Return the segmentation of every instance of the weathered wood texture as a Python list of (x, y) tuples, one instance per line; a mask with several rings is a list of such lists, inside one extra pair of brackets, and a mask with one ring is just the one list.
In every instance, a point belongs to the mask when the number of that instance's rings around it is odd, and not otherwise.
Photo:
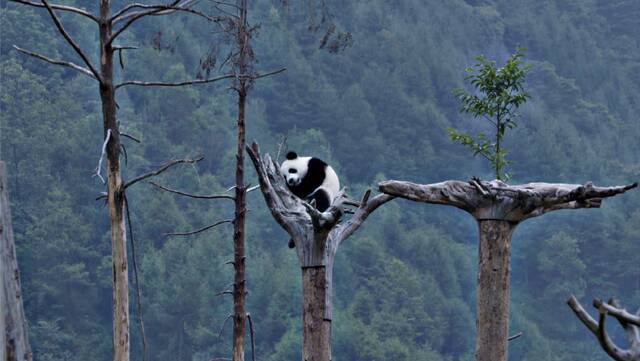
[[(634, 315), (621, 307), (617, 301), (612, 299), (607, 302), (596, 299), (592, 302), (594, 307), (598, 312), (598, 321), (594, 320), (578, 301), (575, 296), (571, 296), (567, 302), (569, 306), (583, 324), (594, 334), (603, 350), (613, 359), (619, 361), (640, 361), (640, 307)], [(628, 345), (627, 349), (621, 348), (611, 339), (606, 330), (605, 323), (607, 315), (614, 317), (624, 330)]]
[[(332, 318), (332, 277), (335, 255), (340, 244), (358, 229), (373, 211), (395, 197), (385, 194), (379, 194), (371, 198), (368, 190), (350, 218), (341, 222), (346, 204), (353, 203), (346, 198), (344, 188), (336, 197), (329, 208), (322, 213), (290, 192), (278, 167), (268, 154), (261, 158), (258, 145), (254, 142), (247, 150), (257, 172), (262, 193), (274, 219), (286, 230), (295, 244), (300, 266), (303, 270), (303, 297), (305, 304), (303, 311), (304, 326), (303, 331), (303, 361), (330, 361), (330, 326)], [(315, 303), (307, 307), (307, 301)], [(322, 303), (314, 304), (322, 299)], [(310, 270), (317, 270), (317, 274)]]
[(324, 319), (326, 303), (326, 268), (323, 266), (315, 266), (302, 268), (303, 286), (303, 334), (307, 336), (303, 340), (302, 360), (307, 361), (316, 361), (331, 360), (331, 355), (330, 337), (331, 331), (331, 320)]
[(638, 186), (637, 182), (626, 186), (604, 187), (595, 187), (591, 182), (584, 185), (572, 184), (533, 183), (512, 186), (498, 180), (487, 182), (475, 178), (468, 182), (452, 180), (433, 184), (419, 184), (402, 181), (386, 181), (379, 184), (380, 191), (392, 195), (420, 202), (454, 206), (471, 214), (479, 222), (479, 262), (477, 290), (477, 316), (476, 361), (507, 361), (509, 289), (509, 254), (512, 232), (519, 222), (553, 211), (563, 209), (598, 208), (604, 198), (615, 196)]
[(519, 185), (508, 185), (503, 182), (496, 180), (490, 182), (473, 179), (469, 182), (457, 181), (447, 181), (439, 183), (425, 185), (402, 181), (386, 181), (380, 183), (380, 190), (385, 193), (421, 202), (454, 206), (470, 213), (478, 220), (487, 219), (495, 219), (515, 222), (519, 222), (552, 211), (562, 209), (599, 208), (603, 199), (623, 193), (630, 189), (637, 187), (637, 183), (624, 186), (606, 187), (596, 187), (591, 182), (584, 185), (574, 184), (533, 183)]
[[(507, 343), (493, 344), (494, 340), (508, 340), (509, 281), (511, 236), (516, 224), (507, 221), (495, 220), (478, 220), (479, 232), (477, 291), (477, 314), (476, 325), (478, 330), (482, 327), (486, 332), (479, 332), (476, 341), (476, 361), (489, 361), (506, 359), (507, 349)], [(484, 354), (482, 350), (490, 351)]]
[(19, 271), (17, 262), (8, 197), (8, 183), (5, 163), (0, 160), (0, 277), (2, 282), (0, 292), (0, 332), (2, 336), (2, 345), (0, 349), (0, 361), (28, 361), (33, 360), (28, 338), (26, 317), (24, 313)]

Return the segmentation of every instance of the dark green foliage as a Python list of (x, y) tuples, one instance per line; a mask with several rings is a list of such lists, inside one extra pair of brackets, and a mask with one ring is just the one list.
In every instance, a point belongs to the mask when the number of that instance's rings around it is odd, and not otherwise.
[(460, 111), (472, 115), (476, 118), (482, 118), (495, 126), (494, 139), (490, 139), (483, 133), (478, 133), (475, 138), (465, 133), (460, 133), (453, 128), (447, 130), (452, 140), (460, 142), (471, 150), (474, 156), (481, 155), (489, 161), (495, 171), (496, 179), (508, 181), (513, 175), (502, 170), (512, 162), (505, 159), (507, 152), (501, 145), (506, 129), (514, 129), (517, 125), (516, 120), (518, 116), (517, 109), (531, 97), (524, 89), (525, 76), (531, 67), (522, 61), (523, 54), (520, 48), (516, 53), (510, 56), (502, 67), (496, 67), (496, 62), (489, 60), (483, 56), (476, 57), (477, 62), (472, 69), (467, 67), (466, 72), (470, 74), (464, 79), (474, 87), (474, 92), (470, 93), (462, 88), (457, 88), (454, 92), (461, 104)]
[[(333, 165), (354, 198), (382, 179), (405, 179), (423, 183), (474, 176), (491, 177), (493, 172), (465, 154), (445, 136), (446, 128), (464, 129), (471, 134), (491, 132), (490, 123), (460, 121), (459, 104), (449, 90), (466, 84), (460, 70), (469, 66), (473, 54), (483, 54), (501, 64), (509, 57), (508, 49), (527, 46), (527, 62), (533, 64), (525, 85), (532, 98), (519, 109), (525, 119), (504, 138), (515, 181), (584, 182), (611, 185), (639, 179), (640, 51), (637, 34), (640, 5), (635, 1), (479, 1), (363, 1), (329, 2), (338, 28), (353, 33), (353, 45), (336, 55), (317, 49), (322, 34), (306, 32), (307, 20), (293, 2), (287, 14), (276, 2), (254, 1), (253, 18), (262, 28), (254, 44), (260, 71), (287, 66), (287, 73), (257, 81), (248, 108), (248, 139), (258, 139), (263, 150), (275, 155), (278, 143), (286, 133), (290, 149), (323, 158)], [(0, 9), (2, 37), (0, 60), (0, 156), (8, 165), (14, 227), (33, 347), (37, 360), (101, 361), (111, 360), (111, 264), (106, 207), (94, 200), (104, 188), (92, 175), (100, 152), (101, 122), (95, 85), (85, 76), (16, 55), (11, 43), (76, 62), (74, 54), (47, 29), (51, 21), (38, 10), (4, 3)], [(361, 230), (341, 246), (334, 270), (334, 359), (338, 361), (403, 360), (452, 361), (473, 359), (477, 228), (472, 219), (459, 210), (413, 204), (397, 200), (376, 211)], [(640, 191), (604, 202), (602, 209), (551, 214), (520, 225), (513, 238), (511, 331), (526, 334), (509, 345), (511, 360), (604, 361), (608, 359), (563, 302), (571, 291), (589, 298), (616, 296), (630, 305), (640, 304), (640, 210)], [(232, 203), (177, 198), (141, 183), (128, 192), (141, 267), (142, 297), (151, 360), (206, 360), (230, 355), (231, 323), (218, 335), (232, 303), (229, 296), (215, 296), (231, 282), (231, 226), (190, 238), (166, 238), (164, 232), (192, 230), (232, 216)], [(187, 166), (168, 172), (157, 180), (167, 186), (202, 194), (223, 193), (234, 181), (234, 96), (221, 85), (178, 89), (128, 89), (119, 94), (119, 115), (123, 130), (142, 139), (141, 145), (124, 138), (128, 155), (127, 178), (143, 173), (171, 158), (203, 153), (207, 158), (196, 167)], [(258, 360), (287, 361), (299, 359), (301, 339), (301, 276), (294, 253), (287, 248), (288, 238), (267, 212), (261, 194), (250, 192), (247, 232), (249, 309), (255, 321)], [(123, 78), (179, 80), (198, 75), (200, 59), (210, 52), (211, 28), (191, 17), (180, 15), (138, 23), (121, 45), (141, 45), (141, 49), (125, 52)], [(68, 27), (85, 47), (92, 47), (88, 22), (64, 14)], [(133, 360), (141, 359), (135, 322), (131, 331)], [(162, 30), (162, 51), (153, 50), (153, 37)], [(247, 174), (254, 185), (253, 171), (247, 163)], [(91, 9), (90, 2), (74, 1)]]

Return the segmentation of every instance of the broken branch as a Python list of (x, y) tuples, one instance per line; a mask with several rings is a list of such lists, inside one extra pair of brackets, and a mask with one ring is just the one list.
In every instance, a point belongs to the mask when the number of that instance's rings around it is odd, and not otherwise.
[(246, 318), (248, 319), (250, 331), (251, 344), (252, 356), (252, 361), (256, 361), (255, 344), (254, 331), (253, 322), (250, 313), (246, 313)]
[(107, 184), (106, 183), (104, 179), (101, 175), (102, 162), (106, 152), (106, 148), (111, 136), (111, 129), (108, 129), (107, 132), (102, 148), (101, 153), (98, 164), (96, 168), (94, 176), (95, 176), (99, 177), (103, 184)]

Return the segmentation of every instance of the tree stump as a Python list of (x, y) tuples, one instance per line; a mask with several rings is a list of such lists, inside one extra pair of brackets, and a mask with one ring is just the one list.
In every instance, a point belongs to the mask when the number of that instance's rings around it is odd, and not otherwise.
[[(331, 361), (331, 342), (330, 338), (332, 315), (332, 277), (334, 261), (338, 246), (359, 228), (370, 214), (383, 204), (393, 199), (392, 195), (380, 194), (370, 198), (371, 191), (367, 191), (360, 203), (347, 200), (344, 189), (340, 191), (328, 209), (322, 213), (290, 192), (278, 167), (268, 154), (261, 158), (258, 144), (254, 142), (247, 150), (257, 172), (261, 190), (273, 217), (287, 232), (293, 240), (302, 272), (303, 286), (303, 340), (302, 361)], [(346, 205), (358, 205), (349, 220), (339, 223), (343, 218)]]
[(516, 226), (522, 221), (552, 211), (562, 209), (599, 208), (603, 198), (615, 196), (636, 187), (637, 183), (625, 186), (609, 187), (596, 187), (589, 183), (584, 185), (568, 184), (534, 183), (510, 186), (499, 180), (488, 182), (475, 178), (468, 182), (456, 181), (452, 180), (434, 184), (423, 185), (402, 181), (386, 181), (379, 184), (380, 191), (395, 196), (421, 202), (453, 206), (468, 212), (477, 220), (479, 228), (479, 246), (476, 315), (476, 325), (477, 329), (475, 357), (476, 361), (507, 361), (509, 292), (509, 265), (511, 238)]

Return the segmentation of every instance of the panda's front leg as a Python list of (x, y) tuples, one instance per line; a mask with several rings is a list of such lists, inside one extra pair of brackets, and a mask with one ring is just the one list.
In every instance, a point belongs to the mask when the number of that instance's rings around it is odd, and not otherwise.
[(338, 220), (340, 216), (334, 212), (327, 212), (332, 204), (332, 198), (329, 192), (324, 189), (320, 188), (315, 192), (307, 198), (310, 204), (314, 206), (320, 213), (319, 222), (320, 227), (325, 227), (329, 225), (334, 225)]
[(329, 194), (323, 189), (318, 189), (307, 198), (307, 200), (310, 204), (314, 205), (317, 210), (321, 212), (325, 212), (329, 208), (331, 201)]

